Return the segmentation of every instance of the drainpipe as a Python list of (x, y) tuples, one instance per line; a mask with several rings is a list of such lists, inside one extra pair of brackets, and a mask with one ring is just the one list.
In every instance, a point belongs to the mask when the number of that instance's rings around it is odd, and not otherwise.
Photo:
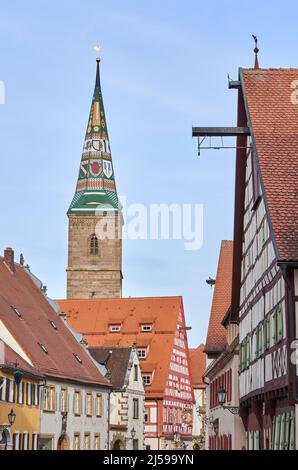
[(107, 434), (108, 438), (108, 443), (107, 450), (110, 450), (110, 408), (111, 394), (111, 390), (109, 390), (108, 395), (108, 420), (107, 418), (108, 424), (108, 430)]

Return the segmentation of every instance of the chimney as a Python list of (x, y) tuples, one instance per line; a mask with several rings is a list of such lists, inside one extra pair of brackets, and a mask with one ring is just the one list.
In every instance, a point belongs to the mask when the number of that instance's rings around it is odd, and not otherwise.
[(13, 249), (8, 247), (4, 251), (4, 261), (8, 268), (13, 272), (15, 271), (14, 258), (14, 253)]

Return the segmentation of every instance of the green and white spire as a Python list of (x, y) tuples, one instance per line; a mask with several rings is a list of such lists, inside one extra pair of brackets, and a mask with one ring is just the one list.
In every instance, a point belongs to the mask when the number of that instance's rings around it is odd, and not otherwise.
[(83, 149), (82, 154), (79, 175), (75, 194), (67, 214), (77, 214), (92, 213), (104, 211), (116, 212), (118, 209), (118, 200), (115, 181), (109, 140), (105, 115), (100, 82), (99, 58), (97, 58), (95, 87), (91, 107)]

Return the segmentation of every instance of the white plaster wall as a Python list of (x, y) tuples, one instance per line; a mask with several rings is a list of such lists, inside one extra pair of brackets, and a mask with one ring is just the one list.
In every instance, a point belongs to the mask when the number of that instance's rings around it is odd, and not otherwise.
[[(80, 447), (83, 451), (84, 447), (84, 433), (90, 433), (91, 437), (91, 449), (94, 449), (94, 434), (100, 434), (100, 447), (103, 450), (108, 448), (108, 392), (106, 388), (89, 387), (75, 384), (52, 381), (47, 380), (47, 385), (54, 385), (56, 388), (56, 412), (47, 412), (42, 410), (40, 414), (40, 437), (52, 435), (54, 439), (53, 446), (53, 450), (57, 449), (58, 440), (61, 434), (62, 426), (62, 415), (60, 409), (60, 392), (61, 388), (67, 388), (68, 391), (69, 403), (67, 419), (67, 429), (66, 433), (69, 439), (70, 449), (74, 448), (74, 434), (79, 432), (81, 437)], [(93, 417), (87, 417), (85, 411), (85, 399), (86, 393), (93, 393), (93, 398), (98, 393), (102, 393), (102, 417), (96, 417), (94, 406), (93, 408)], [(80, 391), (82, 398), (82, 412), (81, 416), (75, 416), (73, 412), (73, 403), (74, 391)], [(44, 389), (41, 386), (41, 395)], [(41, 404), (42, 407), (42, 399)]]
[(198, 412), (198, 408), (205, 405), (205, 390), (196, 388), (194, 391), (195, 403), (193, 407), (193, 437), (197, 437), (201, 434), (203, 425), (202, 419)]
[[(143, 450), (144, 446), (144, 418), (145, 392), (142, 380), (141, 370), (138, 357), (135, 351), (132, 352), (126, 379), (126, 386), (120, 391), (113, 391), (111, 394), (110, 419), (111, 425), (127, 425), (126, 430), (120, 430), (119, 433), (124, 435), (126, 443), (126, 450), (133, 450), (133, 441), (131, 435), (132, 428), (136, 433), (134, 439), (138, 439), (138, 444), (139, 450)], [(136, 420), (133, 416), (133, 400), (138, 398), (139, 406), (139, 416)], [(118, 431), (111, 431), (110, 436), (110, 443), (113, 439), (113, 437)], [(135, 365), (138, 369), (138, 379), (135, 381)], [(119, 412), (125, 413), (125, 419), (121, 419), (121, 416)]]

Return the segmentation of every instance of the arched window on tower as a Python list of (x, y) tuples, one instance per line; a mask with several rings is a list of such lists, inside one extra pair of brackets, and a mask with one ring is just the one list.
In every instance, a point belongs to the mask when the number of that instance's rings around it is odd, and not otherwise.
[(91, 237), (90, 242), (90, 254), (93, 255), (98, 255), (99, 251), (99, 244), (97, 236), (94, 233)]

